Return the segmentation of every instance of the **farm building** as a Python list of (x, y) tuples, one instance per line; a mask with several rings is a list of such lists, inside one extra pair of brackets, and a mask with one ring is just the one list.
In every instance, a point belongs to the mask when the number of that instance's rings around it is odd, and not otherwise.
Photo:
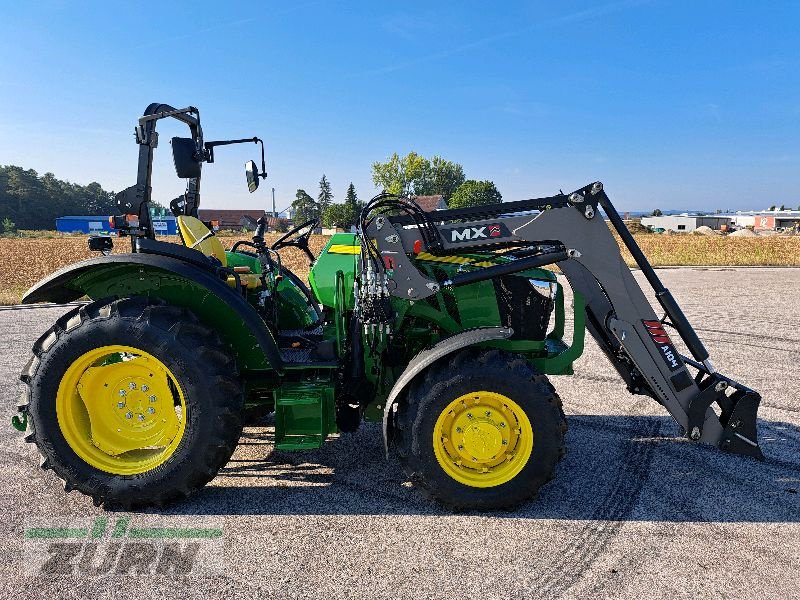
[[(111, 227), (109, 221), (110, 215), (92, 215), (90, 216), (64, 216), (56, 218), (56, 230), (65, 233), (73, 233), (77, 232), (82, 233), (114, 233), (117, 231)], [(177, 235), (177, 230), (175, 217), (171, 216), (164, 216), (162, 217), (153, 217), (153, 225), (157, 234), (166, 235)]]
[(266, 215), (264, 210), (211, 209), (201, 209), (198, 211), (200, 220), (207, 222), (213, 222), (220, 229), (233, 229), (237, 230), (244, 228), (250, 230), (255, 230), (258, 219)]
[(641, 225), (654, 229), (660, 229), (681, 232), (691, 232), (701, 226), (707, 226), (714, 230), (721, 230), (734, 225), (733, 217), (725, 215), (687, 215), (670, 215), (643, 217), (641, 220)]
[(422, 196), (416, 196), (412, 198), (425, 212), (432, 212), (438, 210), (446, 210), (448, 206), (442, 195), (424, 195)]
[(737, 227), (751, 227), (757, 230), (770, 230), (783, 231), (792, 229), (800, 226), (800, 211), (783, 210), (785, 211), (742, 212), (738, 212), (734, 217)]

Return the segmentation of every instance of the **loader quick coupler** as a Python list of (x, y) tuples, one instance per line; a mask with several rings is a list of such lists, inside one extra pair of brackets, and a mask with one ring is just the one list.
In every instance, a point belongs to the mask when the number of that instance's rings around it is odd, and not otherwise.
[[(709, 408), (716, 403), (720, 409), (719, 419), (724, 429), (718, 445), (724, 451), (751, 456), (760, 460), (765, 459), (757, 442), (756, 415), (761, 398), (758, 393), (717, 373), (712, 373), (699, 380), (700, 393), (691, 401), (687, 412), (688, 420), (687, 433), (691, 440), (698, 441), (702, 435), (704, 422)], [(732, 387), (737, 390), (731, 394), (728, 393)], [(698, 379), (703, 375), (702, 371), (698, 375)]]

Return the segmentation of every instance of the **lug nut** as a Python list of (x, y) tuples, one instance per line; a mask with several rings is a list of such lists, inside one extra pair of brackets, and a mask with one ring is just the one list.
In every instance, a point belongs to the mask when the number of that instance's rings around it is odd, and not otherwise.
[(137, 387), (135, 382), (130, 382), (128, 387), (132, 390), (135, 390)]
[(505, 446), (506, 445), (508, 445), (508, 441), (504, 439), (503, 439), (501, 443)]
[(454, 430), (458, 433), (462, 433), (463, 431), (461, 427), (456, 427), (456, 430)]
[(139, 414), (137, 418), (141, 422), (145, 420), (145, 418), (143, 414)]
[(500, 422), (499, 425), (500, 428), (505, 428), (506, 425), (505, 422)]
[(155, 409), (152, 407), (148, 407), (148, 412), (149, 414), (153, 414), (155, 413)]
[(131, 419), (133, 416), (132, 412), (128, 411), (125, 415), (126, 419)]
[(473, 413), (467, 413), (467, 417), (468, 419), (472, 419), (474, 418), (472, 414)]
[(463, 450), (464, 448), (464, 446), (462, 445), (458, 445), (458, 450)]
[(150, 395), (149, 397), (149, 401), (152, 403), (156, 402), (157, 399), (155, 395)]
[(119, 401), (117, 405), (120, 409), (125, 407), (126, 405), (127, 404), (123, 401)]
[(486, 417), (490, 417), (491, 415), (491, 411), (486, 411), (485, 414)]
[(149, 390), (149, 386), (147, 384), (143, 384), (141, 388), (142, 392), (147, 392)]
[(120, 389), (119, 392), (119, 396), (122, 397), (126, 396), (127, 394), (126, 390), (122, 389)]

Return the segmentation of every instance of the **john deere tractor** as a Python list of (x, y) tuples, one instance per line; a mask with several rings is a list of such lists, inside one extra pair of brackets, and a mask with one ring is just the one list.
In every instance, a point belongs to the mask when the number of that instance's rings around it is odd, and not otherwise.
[[(716, 372), (701, 341), (626, 229), (599, 182), (553, 197), (426, 213), (412, 199), (379, 194), (362, 208), (355, 233), (335, 233), (317, 258), (310, 251), (309, 238), (317, 222), (300, 223), (270, 246), (265, 241), (266, 219), (261, 219), (252, 238), (226, 249), (209, 226), (198, 219), (202, 165), (214, 161), (214, 148), (235, 143), (261, 143), (261, 165), (246, 163), (247, 182), (251, 193), (266, 176), (262, 141), (257, 138), (204, 142), (198, 109), (151, 104), (134, 128), (140, 154), (137, 183), (118, 195), (119, 215), (113, 218), (120, 237), (130, 239), (130, 253), (114, 253), (111, 237), (89, 238), (98, 257), (73, 264), (38, 283), (23, 297), (25, 303), (91, 300), (67, 312), (34, 344), (32, 357), (21, 376), (25, 388), (15, 423), (39, 449), (43, 467), (53, 470), (66, 486), (91, 496), (95, 503), (131, 507), (162, 504), (189, 496), (215, 477), (233, 454), (248, 414), (274, 412), (275, 448), (284, 452), (319, 448), (330, 434), (354, 431), (362, 421), (380, 421), (388, 453), (394, 453), (415, 485), (451, 509), (506, 509), (534, 497), (553, 474), (563, 453), (567, 425), (559, 397), (547, 376), (570, 374), (589, 330), (631, 393), (650, 396), (675, 418), (689, 439), (760, 459), (756, 428), (759, 394)], [(190, 136), (170, 140), (177, 176), (188, 180), (185, 194), (171, 202), (183, 244), (156, 240), (149, 209), (157, 122), (169, 117), (188, 125)], [(663, 308), (663, 318), (656, 315), (623, 259), (601, 210), (633, 256)], [(281, 263), (281, 250), (298, 247), (312, 262), (308, 285)], [(573, 289), (571, 343), (563, 341), (566, 314), (563, 289), (549, 265), (557, 265)], [(671, 342), (667, 327), (681, 337), (691, 356), (683, 356)]]

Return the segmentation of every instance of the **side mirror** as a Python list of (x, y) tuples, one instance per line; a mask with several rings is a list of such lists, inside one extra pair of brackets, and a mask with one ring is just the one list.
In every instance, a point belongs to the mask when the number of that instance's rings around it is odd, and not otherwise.
[(246, 178), (249, 192), (252, 193), (258, 189), (259, 183), (259, 174), (258, 169), (255, 162), (251, 160), (248, 160), (245, 166), (246, 168)]
[(195, 157), (197, 150), (195, 140), (191, 138), (172, 137), (171, 141), (174, 165), (178, 178), (197, 178), (201, 176), (201, 162), (197, 161)]

